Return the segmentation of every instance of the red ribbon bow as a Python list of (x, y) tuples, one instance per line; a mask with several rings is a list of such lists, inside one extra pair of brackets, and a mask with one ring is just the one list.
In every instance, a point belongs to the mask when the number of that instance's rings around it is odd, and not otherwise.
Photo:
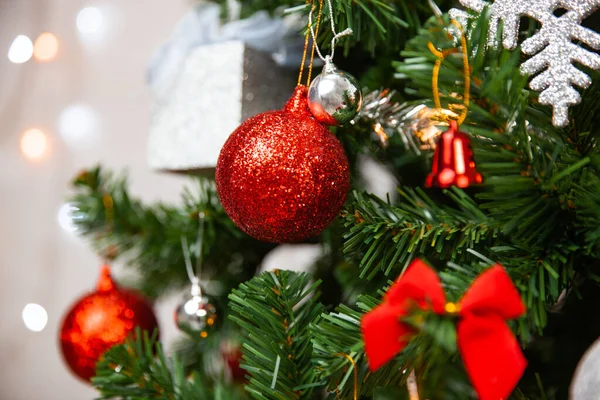
[(525, 307), (518, 292), (503, 267), (497, 264), (487, 270), (477, 277), (458, 304), (447, 303), (441, 282), (434, 270), (418, 258), (409, 267), (388, 290), (381, 305), (373, 309), (362, 318), (361, 325), (370, 370), (375, 371), (402, 351), (414, 333), (414, 328), (401, 321), (415, 306), (424, 310), (429, 309), (438, 314), (453, 313), (458, 314), (457, 333), (458, 346), (467, 372), (475, 389), (481, 400), (495, 400), (506, 399), (515, 387), (523, 373), (527, 363), (516, 339), (504, 320), (517, 318), (525, 313)]

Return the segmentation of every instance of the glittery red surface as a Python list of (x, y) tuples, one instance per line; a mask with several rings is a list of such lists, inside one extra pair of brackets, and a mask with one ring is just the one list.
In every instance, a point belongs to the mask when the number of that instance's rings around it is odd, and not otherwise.
[(82, 379), (87, 380), (94, 376), (96, 363), (104, 352), (114, 345), (122, 343), (128, 336), (134, 332), (136, 326), (151, 333), (158, 327), (157, 322), (152, 309), (148, 302), (136, 293), (118, 288), (112, 280), (107, 266), (103, 266), (97, 286), (97, 290), (79, 299), (70, 310), (64, 319), (60, 334), (62, 353), (66, 362), (74, 373)]
[(337, 215), (349, 190), (350, 180), (348, 162), (340, 142), (328, 129), (313, 118), (308, 108), (306, 100), (307, 88), (299, 85), (283, 110), (262, 113), (245, 121), (231, 134), (221, 151), (216, 170), (216, 181), (218, 194), (225, 210), (231, 219), (244, 231), (259, 240), (278, 243), (297, 242), (320, 233)]

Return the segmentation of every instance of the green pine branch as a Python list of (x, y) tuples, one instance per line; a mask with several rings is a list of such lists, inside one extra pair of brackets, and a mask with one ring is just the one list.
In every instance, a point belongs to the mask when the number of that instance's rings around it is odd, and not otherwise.
[(205, 222), (203, 254), (203, 279), (218, 281), (220, 285), (204, 288), (225, 309), (227, 295), (231, 289), (252, 276), (264, 256), (275, 246), (255, 240), (240, 231), (226, 215), (218, 199), (213, 181), (205, 178), (196, 178), (193, 188), (184, 189), (181, 205), (175, 206), (162, 204), (146, 205), (130, 195), (125, 177), (115, 175), (97, 166), (79, 174), (72, 183), (75, 192), (70, 201), (76, 209), (72, 216), (79, 234), (89, 239), (93, 248), (103, 257), (110, 259), (123, 259), (129, 268), (138, 269), (140, 280), (132, 283), (149, 297), (156, 297), (174, 289), (180, 289), (190, 284), (185, 269), (180, 237), (186, 236), (194, 261), (198, 256), (197, 243), (200, 211), (205, 214)]
[[(565, 233), (575, 235), (572, 222), (578, 203), (588, 203), (590, 199), (573, 197), (574, 190), (588, 181), (597, 171), (590, 163), (590, 154), (574, 144), (570, 133), (549, 126), (549, 110), (540, 108), (533, 93), (526, 88), (527, 80), (519, 71), (520, 56), (518, 50), (490, 49), (480, 43), (487, 35), (488, 15), (484, 13), (470, 29), (471, 101), (466, 122), (461, 128), (473, 135), (473, 145), (478, 168), (484, 174), (484, 184), (476, 195), (480, 208), (501, 227), (501, 232), (521, 246), (543, 248), (559, 245), (568, 248), (573, 247), (571, 238), (565, 239)], [(410, 82), (410, 92), (431, 99), (431, 74), (436, 57), (426, 48), (429, 41), (441, 49), (455, 48), (455, 43), (444, 32), (449, 22), (434, 20), (416, 37), (410, 40), (403, 54), (407, 60), (397, 64), (398, 77), (405, 78)], [(461, 54), (453, 54), (443, 63), (439, 81), (439, 86), (445, 109), (462, 100), (450, 94), (464, 90), (457, 82), (464, 82)]]
[(250, 379), (245, 389), (254, 399), (271, 400), (311, 399), (314, 391), (315, 373), (311, 360), (312, 348), (309, 326), (322, 312), (323, 308), (317, 301), (316, 288), (320, 282), (311, 283), (311, 275), (279, 270), (272, 272), (266, 272), (235, 289), (230, 296), (230, 307), (233, 314), (231, 318), (244, 331), (243, 358), (242, 368), (249, 372)]
[(126, 400), (147, 400), (151, 399), (164, 400), (242, 400), (247, 398), (239, 386), (226, 384), (222, 381), (213, 381), (200, 371), (188, 373), (176, 357), (167, 358), (155, 336), (150, 338), (147, 332), (142, 333), (137, 329), (136, 338), (129, 339), (124, 344), (115, 346), (106, 352), (98, 363), (96, 376), (92, 380), (93, 385), (100, 393), (99, 399), (111, 399), (116, 397)]
[(459, 261), (473, 258), (465, 249), (490, 247), (498, 243), (499, 227), (483, 213), (463, 191), (457, 189), (447, 193), (455, 202), (456, 207), (449, 207), (436, 203), (423, 190), (399, 189), (400, 199), (398, 205), (393, 206), (375, 196), (353, 192), (353, 198), (346, 209), (345, 219), (348, 230), (345, 234), (344, 250), (348, 256), (360, 258), (361, 276), (371, 280), (379, 271), (392, 278), (400, 274), (415, 256), (420, 254), (435, 255), (438, 259)]
[[(351, 36), (344, 38), (340, 41), (346, 50), (359, 46), (371, 53), (375, 52), (392, 54), (394, 50), (400, 49), (406, 35), (415, 32), (421, 25), (423, 20), (432, 13), (432, 9), (424, 2), (418, 2), (383, 0), (332, 0), (334, 20), (337, 33), (351, 27), (355, 33)], [(309, 11), (313, 5), (315, 9), (313, 21), (317, 20), (319, 1), (315, 0), (308, 2), (296, 0), (288, 0), (277, 2), (265, 0), (241, 0), (241, 17), (247, 17), (256, 12), (265, 10), (271, 13), (279, 13), (283, 10), (288, 13), (300, 13), (303, 20), (307, 21)], [(321, 32), (319, 36), (319, 42), (324, 48), (328, 48), (332, 35), (329, 28), (330, 22), (328, 2), (324, 1), (321, 17)], [(222, 5), (227, 18), (227, 3), (223, 0), (214, 1)], [(438, 2), (441, 7), (451, 6), (451, 1), (443, 0)]]

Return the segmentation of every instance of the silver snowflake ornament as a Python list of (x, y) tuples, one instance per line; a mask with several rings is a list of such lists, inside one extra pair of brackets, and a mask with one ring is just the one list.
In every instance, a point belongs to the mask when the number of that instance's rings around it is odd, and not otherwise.
[[(520, 17), (528, 17), (539, 21), (542, 26), (533, 36), (523, 41), (521, 49), (524, 54), (532, 56), (520, 66), (521, 72), (526, 75), (535, 76), (530, 83), (530, 88), (540, 92), (539, 103), (553, 106), (553, 125), (564, 126), (568, 124), (568, 108), (580, 102), (581, 96), (574, 86), (588, 88), (591, 84), (591, 78), (572, 64), (576, 62), (596, 70), (600, 69), (600, 56), (574, 43), (578, 41), (596, 50), (600, 49), (600, 34), (580, 25), (582, 21), (600, 6), (600, 0), (497, 0), (491, 3), (481, 0), (460, 0), (461, 4), (470, 10), (480, 13), (489, 4), (491, 8), (491, 17), (488, 38), (488, 45), (495, 46), (499, 23), (503, 22), (502, 43), (506, 49), (514, 49), (517, 45)], [(449, 12), (453, 18), (464, 21), (468, 15), (461, 10), (453, 9)], [(553, 14), (558, 8), (567, 11), (559, 16)]]

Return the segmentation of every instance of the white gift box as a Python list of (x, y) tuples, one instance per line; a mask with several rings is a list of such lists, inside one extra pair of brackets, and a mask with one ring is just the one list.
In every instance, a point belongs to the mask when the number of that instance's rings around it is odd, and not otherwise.
[(167, 89), (162, 88), (153, 105), (148, 150), (148, 163), (152, 169), (177, 172), (191, 172), (204, 175), (212, 175), (221, 149), (230, 134), (247, 118), (268, 110), (280, 109), (291, 95), (296, 83), (297, 71), (278, 67), (270, 55), (250, 48), (240, 41), (230, 41), (197, 47), (188, 54), (180, 69), (171, 71), (174, 76)]

